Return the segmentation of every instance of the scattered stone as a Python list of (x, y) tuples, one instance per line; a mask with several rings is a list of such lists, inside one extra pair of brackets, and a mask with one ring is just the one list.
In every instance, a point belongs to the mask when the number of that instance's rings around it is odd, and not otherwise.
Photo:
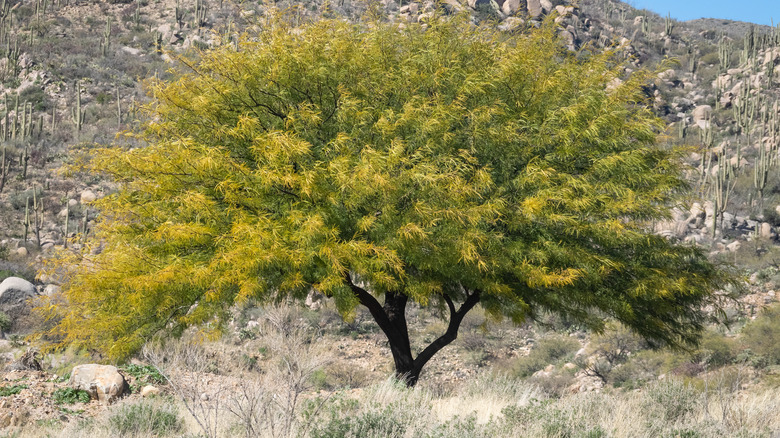
[(147, 386), (142, 387), (140, 391), (140, 395), (145, 398), (148, 397), (159, 395), (160, 391), (157, 387), (150, 385), (145, 385)]
[(43, 294), (47, 296), (52, 296), (57, 295), (61, 293), (61, 287), (58, 285), (53, 284), (49, 284), (44, 287)]
[(726, 244), (726, 249), (731, 252), (736, 252), (739, 250), (741, 246), (741, 242), (737, 241), (735, 241), (731, 243), (727, 245)]
[(93, 191), (89, 190), (84, 190), (80, 196), (81, 204), (94, 202), (97, 198), (97, 196)]

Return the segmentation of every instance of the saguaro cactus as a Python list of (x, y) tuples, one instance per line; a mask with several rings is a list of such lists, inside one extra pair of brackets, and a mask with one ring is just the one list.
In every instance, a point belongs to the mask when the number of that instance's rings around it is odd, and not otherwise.
[(103, 38), (101, 42), (101, 52), (103, 57), (107, 56), (110, 45), (111, 37), (111, 19), (109, 16), (106, 21), (106, 26), (103, 32)]
[(10, 171), (11, 160), (6, 160), (6, 146), (7, 145), (3, 144), (2, 149), (2, 154), (0, 160), (0, 193), (2, 193)]
[(81, 100), (81, 95), (82, 89), (79, 81), (76, 81), (75, 85), (76, 91), (76, 97), (75, 108), (71, 108), (72, 118), (73, 122), (77, 132), (80, 132), (82, 128), (84, 122), (86, 110), (82, 109)]

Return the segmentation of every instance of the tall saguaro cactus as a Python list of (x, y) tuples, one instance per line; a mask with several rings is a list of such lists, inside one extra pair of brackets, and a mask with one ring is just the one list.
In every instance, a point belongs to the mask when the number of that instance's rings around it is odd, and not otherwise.
[(670, 16), (669, 12), (665, 18), (665, 34), (668, 38), (672, 35), (673, 27), (673, 23)]
[(75, 108), (71, 108), (72, 117), (77, 133), (81, 131), (84, 122), (86, 110), (82, 109), (81, 98), (81, 94), (82, 90), (80, 82), (76, 81), (75, 85), (76, 91), (76, 97)]
[(713, 202), (713, 208), (712, 227), (711, 234), (714, 239), (716, 235), (718, 228), (722, 228), (723, 214), (736, 184), (736, 179), (735, 167), (728, 158), (728, 151), (727, 144), (724, 144), (718, 163), (718, 168), (711, 175), (712, 181), (710, 186)]
[(103, 37), (101, 44), (101, 52), (103, 57), (107, 56), (110, 45), (111, 39), (111, 19), (109, 16), (106, 21), (106, 25), (102, 35)]
[(3, 144), (2, 149), (2, 154), (0, 160), (0, 193), (2, 193), (10, 171), (11, 160), (6, 160), (6, 146), (7, 145)]

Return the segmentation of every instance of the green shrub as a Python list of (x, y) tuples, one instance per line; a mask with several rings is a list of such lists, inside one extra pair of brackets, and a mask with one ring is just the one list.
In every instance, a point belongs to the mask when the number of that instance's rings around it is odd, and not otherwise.
[(58, 388), (52, 393), (52, 397), (57, 404), (68, 404), (68, 405), (76, 403), (88, 403), (90, 399), (89, 393), (83, 390), (71, 388)]
[(122, 370), (139, 381), (140, 383), (147, 384), (164, 384), (167, 382), (164, 376), (159, 371), (157, 368), (151, 365), (143, 365), (129, 364), (122, 367)]
[(410, 412), (403, 406), (395, 406), (391, 405), (382, 410), (364, 412), (353, 416), (332, 416), (329, 421), (321, 426), (315, 426), (311, 432), (311, 438), (334, 438), (357, 437), (391, 437), (404, 436), (409, 423), (407, 417), (415, 414)]
[(10, 316), (8, 315), (4, 312), (0, 311), (0, 332), (6, 332), (10, 330), (12, 321), (11, 320)]
[(0, 397), (4, 397), (18, 394), (19, 393), (24, 389), (28, 388), (28, 386), (26, 385), (14, 385), (6, 387), (4, 386), (0, 386)]
[(171, 405), (160, 405), (147, 402), (121, 405), (109, 418), (109, 423), (113, 431), (120, 436), (130, 436), (145, 435), (164, 436), (181, 433), (183, 427), (183, 423), (177, 410)]
[(652, 412), (654, 417), (659, 419), (661, 424), (670, 424), (682, 419), (694, 410), (697, 405), (701, 401), (698, 393), (692, 386), (678, 379), (667, 379), (658, 382), (647, 387), (644, 393), (645, 399), (645, 411)]
[(40, 187), (36, 187), (33, 189), (29, 189), (24, 191), (12, 193), (9, 197), (10, 203), (15, 210), (24, 210), (27, 204), (27, 200), (29, 197), (29, 203), (31, 210), (33, 205), (34, 195), (39, 200), (41, 200), (43, 195), (43, 189)]
[(598, 425), (591, 425), (583, 412), (578, 412), (575, 406), (562, 405), (551, 400), (535, 401), (525, 406), (510, 405), (502, 410), (503, 420), (512, 429), (519, 427), (530, 436), (551, 437), (592, 438), (604, 438), (609, 435)]
[(537, 371), (542, 369), (549, 364), (557, 362), (572, 355), (581, 347), (577, 340), (567, 336), (554, 335), (542, 338), (535, 344), (528, 355), (517, 360), (512, 367), (514, 374), (520, 377), (526, 377), (531, 375)]
[(734, 341), (721, 334), (712, 332), (706, 332), (703, 336), (699, 347), (693, 356), (694, 360), (707, 364), (707, 365), (717, 367), (730, 364), (734, 362), (736, 355), (736, 350)]
[(775, 305), (765, 308), (757, 318), (746, 325), (743, 329), (740, 337), (743, 344), (752, 352), (753, 356), (761, 357), (765, 359), (766, 365), (776, 365), (780, 364), (780, 305)]

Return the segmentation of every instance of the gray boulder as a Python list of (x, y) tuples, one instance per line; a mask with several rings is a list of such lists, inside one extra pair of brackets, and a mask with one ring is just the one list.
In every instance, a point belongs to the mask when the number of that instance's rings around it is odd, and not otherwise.
[(35, 286), (27, 280), (17, 277), (8, 277), (0, 283), (0, 311), (5, 312), (11, 319), (13, 331), (14, 327), (14, 322), (20, 317), (29, 313), (30, 306), (27, 301), (37, 296)]
[(108, 365), (90, 364), (86, 364), (73, 367), (69, 383), (72, 388), (83, 390), (89, 393), (90, 397), (98, 400), (102, 403), (111, 403), (124, 394), (128, 387), (126, 380), (116, 367)]

